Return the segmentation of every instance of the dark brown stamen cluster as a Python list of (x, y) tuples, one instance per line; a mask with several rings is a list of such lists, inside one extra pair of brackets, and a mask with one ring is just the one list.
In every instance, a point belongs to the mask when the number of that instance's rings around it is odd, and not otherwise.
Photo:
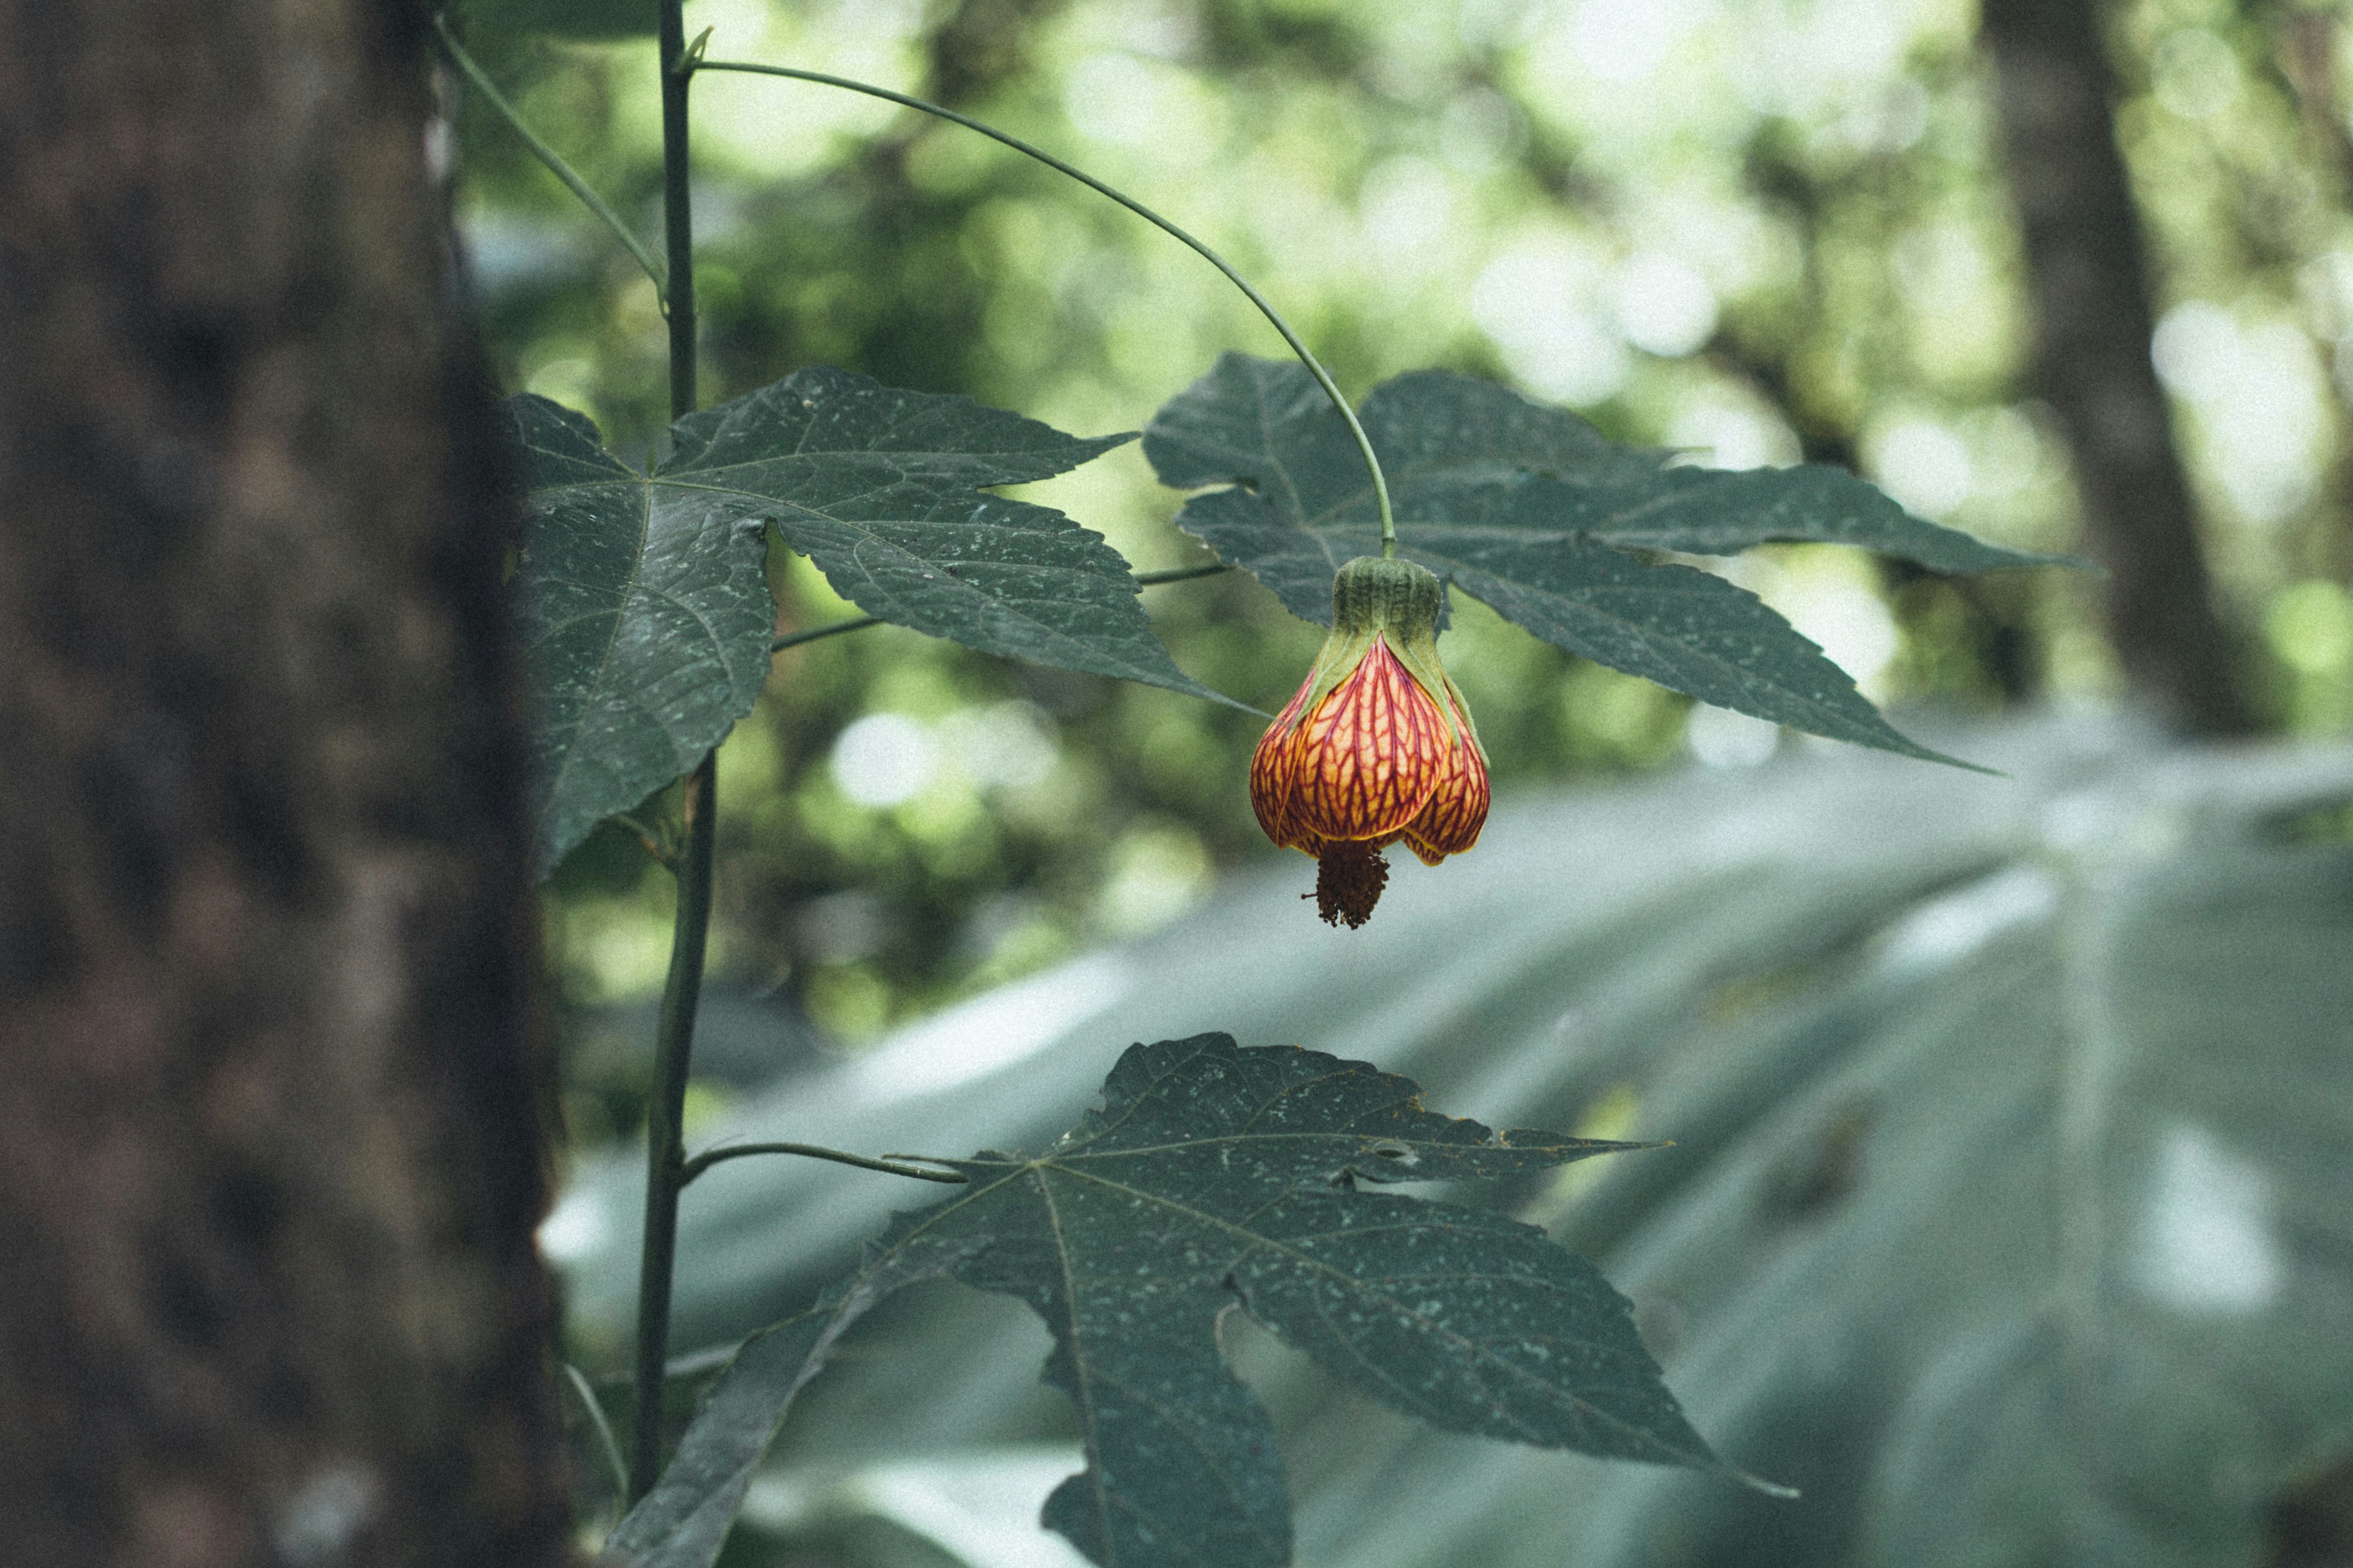
[(1322, 919), (1327, 923), (1359, 928), (1368, 920), (1385, 887), (1389, 869), (1379, 850), (1366, 841), (1340, 841), (1330, 844), (1321, 855), (1314, 894)]

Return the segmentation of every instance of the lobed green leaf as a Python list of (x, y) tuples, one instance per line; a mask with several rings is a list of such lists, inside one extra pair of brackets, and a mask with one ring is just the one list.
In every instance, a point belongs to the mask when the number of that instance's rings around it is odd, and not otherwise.
[[(1825, 466), (1734, 472), (1663, 466), (1670, 454), (1615, 446), (1570, 413), (1539, 406), (1491, 382), (1428, 370), (1387, 382), (1366, 399), (1360, 417), (1389, 478), (1400, 552), (1550, 643), (1708, 701), (1808, 731), (1929, 760), (1953, 762), (1895, 731), (1822, 651), (1751, 594), (1705, 572), (1646, 561), (1631, 551), (1730, 553), (1759, 542), (1811, 541), (1862, 545), (1948, 572), (2040, 564), (2054, 559), (2002, 549), (1909, 516), (1873, 486)], [(1228, 486), (1190, 499), (1177, 522), (1263, 581), (1294, 615), (1328, 626), (1331, 576), (1342, 563), (1379, 550), (1377, 510), (1369, 479), (1343, 421), (1302, 367), (1231, 353), (1154, 416), (1144, 448), (1162, 481), (1175, 487)]]
[(602, 819), (628, 808), (690, 769), (753, 707), (767, 674), (775, 610), (765, 575), (765, 533), (756, 521), (722, 509), (678, 506), (603, 447), (590, 421), (542, 397), (525, 395), (508, 401), (509, 431), (528, 494), (526, 536), (512, 582), (533, 701), (529, 731), (536, 871), (543, 876)]
[(818, 565), (837, 591), (871, 615), (986, 652), (1229, 700), (1182, 673), (1153, 632), (1125, 561), (1099, 536), (1053, 509), (984, 493), (983, 487), (1048, 479), (1134, 437), (1079, 438), (965, 398), (891, 389), (850, 373), (818, 366), (673, 424), (673, 455), (649, 474), (638, 474), (606, 452), (586, 417), (529, 395), (508, 405), (531, 517), (516, 584), (536, 700), (533, 731), (538, 868), (543, 873), (597, 824), (691, 769), (751, 707), (766, 675), (774, 615), (763, 572), (765, 525)]
[(1053, 509), (980, 493), (982, 487), (1050, 479), (1134, 438), (1132, 433), (1089, 438), (1066, 436), (1039, 422), (965, 398), (898, 390), (831, 367), (812, 367), (728, 404), (676, 422), (677, 454), (659, 469), (656, 482), (710, 506), (767, 518), (788, 546), (811, 557), (837, 591), (871, 615), (989, 653), (1155, 685), (1221, 702), (1230, 700), (1181, 673), (1152, 630), (1126, 562), (1098, 535)]
[(1244, 1048), (1216, 1034), (1130, 1048), (1104, 1084), (1103, 1104), (1039, 1157), (985, 1152), (955, 1164), (969, 1184), (934, 1208), (898, 1215), (849, 1285), (745, 1348), (697, 1415), (663, 1484), (623, 1522), (607, 1549), (643, 1568), (706, 1568), (747, 1477), (789, 1402), (849, 1319), (890, 1289), (940, 1276), (1022, 1299), (1045, 1321), (1056, 1342), (1044, 1375), (1077, 1405), (1088, 1466), (1049, 1497), (1043, 1520), (1101, 1564), (1276, 1568), (1291, 1560), (1290, 1510), (1268, 1415), (1221, 1359), (1218, 1318), (1237, 1304), (1376, 1399), (1445, 1428), (1603, 1455), (1728, 1471), (1688, 1425), (1636, 1333), (1628, 1306), (1592, 1267), (1505, 1216), (1357, 1188), (1357, 1183), (1502, 1175), (1640, 1146), (1524, 1131), (1504, 1133), (1426, 1110), (1411, 1081), (1320, 1053), (1286, 1047)]

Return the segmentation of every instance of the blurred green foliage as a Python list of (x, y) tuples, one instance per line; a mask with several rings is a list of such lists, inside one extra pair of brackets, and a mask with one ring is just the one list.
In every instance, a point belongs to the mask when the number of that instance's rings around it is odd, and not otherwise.
[[(1994, 96), (1968, 0), (691, 0), (688, 31), (713, 28), (710, 56), (815, 67), (931, 96), (1061, 153), (1202, 234), (1284, 308), (1351, 392), (1426, 363), (1493, 375), (1583, 412), (1614, 437), (1672, 446), (1732, 468), (1813, 457), (1858, 466), (1916, 511), (2007, 544), (2065, 550), (2075, 530), (2066, 453), (2021, 383), (2027, 341), (2021, 251), (2000, 177)], [(1241, 783), (1257, 721), (1172, 694), (1007, 664), (886, 627), (783, 654), (761, 706), (723, 750), (715, 978), (801, 1012), (847, 1047), (943, 1001), (1180, 913), (1226, 865), (1265, 854)], [(1082, 435), (1134, 428), (1227, 348), (1273, 352), (1265, 324), (1199, 260), (1098, 197), (962, 130), (825, 88), (713, 74), (694, 87), (704, 401), (715, 403), (816, 362), (1016, 409)], [(2344, 76), (2353, 51), (2337, 6), (2140, 0), (2116, 12), (2120, 127), (2158, 259), (2158, 365), (2170, 391), (2229, 615), (2267, 654), (2258, 700), (2280, 729), (2339, 734), (2353, 727), (2353, 626), (2342, 402), (2353, 368), (2353, 238)], [(647, 452), (666, 410), (664, 329), (650, 284), (493, 116), (460, 104), (460, 217), (498, 377), (589, 412), (625, 457)], [(2079, 574), (1942, 580), (1827, 549), (1788, 549), (1725, 563), (1887, 702), (2104, 701), (2118, 681)], [(1684, 700), (1569, 658), (1459, 600), (1444, 652), (1474, 706), (1501, 783), (1652, 766), (1686, 749)], [(649, 236), (659, 227), (659, 105), (650, 39), (586, 40), (490, 26), (470, 39), (536, 128)], [(658, 989), (667, 948), (670, 879), (610, 826), (574, 856), (548, 892), (550, 958), (571, 1005), (621, 1004)], [(1165, 640), (1198, 679), (1271, 710), (1303, 675), (1318, 637), (1238, 574), (1148, 591)], [(1103, 531), (1140, 571), (1201, 561), (1133, 446), (1028, 493)], [(628, 1132), (638, 1057), (616, 1049), (574, 1079), (576, 1135)], [(853, 615), (805, 563), (777, 550), (771, 563), (785, 631)], [(1689, 749), (1722, 761), (1746, 753), (1699, 725)]]

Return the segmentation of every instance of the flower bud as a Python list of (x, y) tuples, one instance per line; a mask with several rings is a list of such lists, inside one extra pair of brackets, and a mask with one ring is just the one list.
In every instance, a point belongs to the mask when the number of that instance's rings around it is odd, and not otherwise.
[(1347, 562), (1335, 577), (1335, 625), (1304, 683), (1261, 738), (1253, 757), (1250, 787), (1259, 821), (1273, 842), (1317, 857), (1319, 911), (1327, 922), (1359, 927), (1369, 915), (1387, 879), (1381, 848), (1401, 838), (1428, 865), (1474, 846), (1490, 805), (1486, 762), (1461, 692), (1444, 672), (1434, 643), (1442, 590), (1435, 575), (1410, 562), (1367, 557)]

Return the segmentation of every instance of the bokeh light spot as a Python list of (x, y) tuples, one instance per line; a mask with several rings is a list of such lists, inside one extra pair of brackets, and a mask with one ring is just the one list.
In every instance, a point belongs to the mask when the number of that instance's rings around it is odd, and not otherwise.
[(939, 727), (939, 740), (947, 755), (971, 783), (982, 787), (1024, 787), (1042, 782), (1052, 771), (1059, 754), (1053, 721), (1041, 709), (1028, 701), (1015, 700), (960, 710), (947, 717)]
[(1583, 0), (1569, 24), (1569, 47), (1580, 65), (1595, 78), (1608, 82), (1629, 83), (1643, 80), (1657, 72), (1693, 22), (1695, 7), (1685, 0)]
[(925, 727), (904, 715), (881, 712), (861, 718), (846, 728), (835, 743), (829, 764), (831, 774), (845, 795), (860, 805), (881, 808), (902, 804), (922, 792), (932, 781), (938, 764), (938, 749)]
[(2263, 625), (2266, 640), (2281, 661), (2302, 674), (2318, 676), (2337, 672), (2353, 664), (2353, 600), (2344, 587), (2324, 579), (2310, 579), (2293, 584), (2274, 596), (2266, 610)]
[(2171, 33), (2158, 42), (2151, 55), (2150, 65), (2156, 97), (2166, 110), (2189, 120), (2208, 119), (2230, 107), (2238, 96), (2241, 86), (2239, 62), (2232, 47), (2213, 33), (2201, 28), (2185, 28)]
[(1472, 317), (1499, 348), (1508, 369), (1520, 383), (1540, 395), (1579, 406), (1599, 402), (1615, 395), (1625, 384), (1632, 367), (1624, 343), (1587, 308), (1589, 277), (1568, 247), (1536, 243), (1508, 249), (1482, 269), (1472, 291)]
[(1951, 513), (1968, 499), (1974, 483), (1974, 466), (1968, 447), (1955, 433), (1934, 422), (1914, 419), (1894, 424), (1872, 446), (1869, 461), (1874, 479), (1898, 502), (1920, 516), (1937, 519)]
[(1832, 576), (1793, 576), (1775, 603), (1799, 631), (1820, 646), (1826, 656), (1862, 686), (1873, 682), (1892, 662), (1900, 644), (1894, 622), (1883, 601), (1867, 588)]
[(1748, 407), (1707, 404), (1685, 409), (1677, 415), (1668, 432), (1668, 445), (1685, 451), (1701, 466), (1729, 469), (1744, 469), (1795, 463), (1800, 456), (1797, 437), (1778, 416)]
[(1628, 342), (1664, 359), (1682, 357), (1703, 346), (1714, 333), (1719, 314), (1715, 292), (1696, 270), (1674, 256), (1645, 252), (1631, 258), (1619, 269), (1612, 281), (1612, 297), (1617, 322)]

